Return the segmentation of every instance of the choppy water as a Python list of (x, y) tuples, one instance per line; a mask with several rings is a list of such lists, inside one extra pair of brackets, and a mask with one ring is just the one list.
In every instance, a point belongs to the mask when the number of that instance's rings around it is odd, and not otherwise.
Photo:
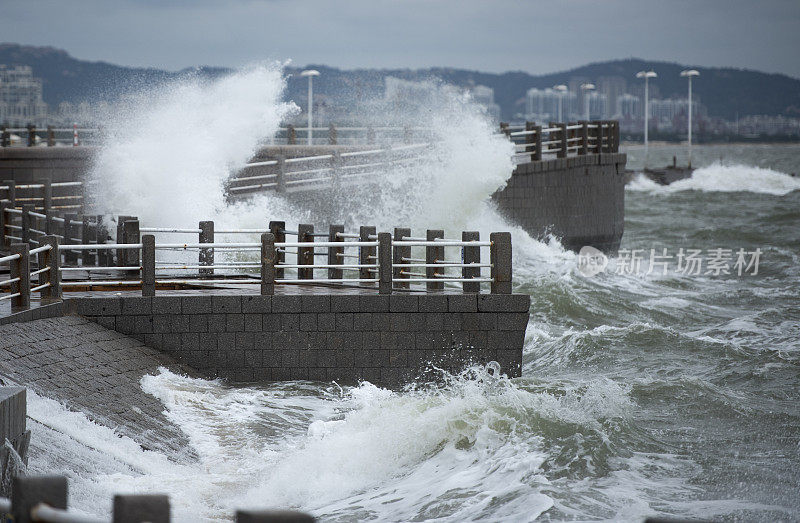
[[(389, 171), (377, 210), (343, 198), (338, 204), (383, 229), (399, 225), (450, 230), (513, 231), (515, 291), (532, 295), (522, 378), (511, 380), (452, 376), (444, 387), (391, 392), (369, 384), (343, 389), (331, 383), (294, 383), (234, 388), (220, 382), (190, 379), (165, 372), (142, 379), (142, 388), (162, 400), (168, 417), (186, 432), (201, 461), (178, 464), (46, 398), (31, 394), (29, 404), (33, 435), (31, 469), (35, 473), (63, 473), (70, 477), (71, 505), (86, 513), (108, 515), (114, 492), (164, 492), (171, 495), (176, 521), (229, 519), (236, 507), (299, 507), (327, 521), (418, 521), (639, 520), (648, 515), (772, 521), (800, 519), (800, 238), (800, 180), (784, 174), (800, 171), (799, 145), (696, 147), (694, 178), (663, 188), (639, 179), (626, 192), (626, 229), (622, 248), (642, 254), (717, 249), (762, 251), (758, 275), (655, 274), (627, 274), (624, 257), (612, 259), (605, 272), (588, 278), (580, 272), (577, 257), (553, 242), (544, 245), (504, 222), (485, 201), (511, 175), (510, 146), (464, 97), (444, 88), (432, 106), (415, 114), (416, 124), (435, 128), (439, 141), (428, 172)], [(297, 108), (281, 100), (284, 81), (279, 66), (256, 66), (216, 81), (187, 80), (128, 100), (107, 117), (107, 136), (94, 171), (101, 211), (138, 215), (146, 226), (194, 227), (200, 219), (214, 219), (220, 227), (257, 227), (271, 219), (306, 220), (307, 212), (268, 195), (249, 205), (228, 205), (223, 196), (224, 180)], [(651, 165), (667, 164), (682, 148), (651, 148)], [(642, 147), (630, 147), (631, 166), (642, 165)], [(386, 114), (397, 122), (410, 115)]]
[[(235, 506), (290, 506), (307, 510), (327, 521), (385, 520), (414, 521), (642, 520), (647, 515), (765, 521), (800, 520), (800, 181), (783, 173), (800, 167), (800, 146), (697, 147), (695, 178), (664, 188), (640, 179), (626, 190), (626, 229), (622, 249), (677, 253), (679, 249), (762, 250), (758, 275), (682, 275), (671, 266), (663, 273), (616, 274), (627, 265), (622, 258), (612, 259), (605, 273), (586, 278), (578, 270), (577, 258), (554, 243), (544, 245), (515, 230), (515, 290), (533, 296), (521, 379), (493, 381), (454, 376), (443, 388), (391, 392), (369, 384), (343, 389), (328, 383), (299, 383), (233, 388), (219, 382), (188, 379), (165, 372), (143, 379), (142, 387), (163, 400), (168, 416), (184, 429), (201, 457), (200, 464), (176, 464), (37, 395), (30, 399), (32, 417), (46, 417), (57, 433), (33, 423), (35, 447), (32, 470), (70, 474), (73, 504), (85, 512), (105, 514), (114, 491), (169, 492), (179, 521), (212, 520), (230, 516)], [(781, 170), (768, 170), (763, 165), (781, 165)], [(722, 151), (724, 164), (713, 163)]]

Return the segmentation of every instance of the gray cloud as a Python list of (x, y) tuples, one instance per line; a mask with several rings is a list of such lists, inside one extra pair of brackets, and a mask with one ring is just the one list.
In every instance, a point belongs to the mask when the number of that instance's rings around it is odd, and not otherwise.
[(595, 61), (633, 56), (707, 66), (734, 66), (800, 76), (800, 62), (795, 55), (800, 46), (800, 3), (795, 0), (670, 0), (564, 0), (557, 2), (514, 0), (241, 0), (227, 1), (88, 0), (75, 2), (4, 0), (0, 20), (0, 37), (5, 41), (62, 47), (78, 58), (174, 69), (200, 64), (233, 66), (260, 59), (292, 59), (296, 64), (319, 63), (347, 68), (449, 66), (492, 71), (522, 70), (533, 73), (552, 72)]

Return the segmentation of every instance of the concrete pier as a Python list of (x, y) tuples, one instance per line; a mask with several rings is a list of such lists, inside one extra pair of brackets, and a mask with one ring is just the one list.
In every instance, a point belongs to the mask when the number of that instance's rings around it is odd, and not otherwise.
[(69, 301), (75, 312), (106, 327), (131, 336), (208, 376), (226, 378), (232, 381), (333, 380), (349, 383), (366, 380), (379, 385), (396, 386), (413, 380), (433, 378), (431, 364), (457, 373), (469, 363), (484, 364), (494, 360), (500, 363), (502, 372), (514, 378), (521, 375), (522, 349), (529, 313), (530, 297), (525, 295), (431, 294), (389, 296), (359, 293), (316, 294), (245, 295), (161, 295), (150, 298), (139, 297), (75, 298)]
[(493, 199), (506, 217), (521, 226), (533, 236), (540, 239), (551, 233), (560, 239), (565, 248), (577, 251), (587, 244), (608, 253), (617, 252), (624, 230), (624, 196), (626, 155), (619, 153), (591, 154), (566, 158), (534, 161), (518, 165), (505, 187), (493, 195)]

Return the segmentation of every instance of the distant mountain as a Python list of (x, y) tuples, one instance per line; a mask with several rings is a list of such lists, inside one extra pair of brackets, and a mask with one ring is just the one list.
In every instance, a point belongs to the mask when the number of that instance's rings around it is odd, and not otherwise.
[[(678, 74), (688, 66), (667, 62), (657, 62), (631, 58), (590, 64), (561, 72), (536, 76), (523, 72), (511, 72), (496, 74), (450, 68), (408, 69), (367, 69), (345, 70), (319, 65), (308, 66), (320, 70), (322, 76), (315, 84), (315, 92), (333, 98), (348, 97), (354, 101), (382, 94), (385, 76), (392, 76), (411, 80), (437, 78), (462, 87), (479, 84), (493, 88), (504, 119), (510, 119), (523, 108), (526, 91), (533, 87), (546, 88), (580, 76), (595, 82), (599, 76), (620, 76), (628, 82), (629, 87), (636, 84), (635, 72), (651, 68), (660, 75), (653, 81), (663, 97), (685, 97), (687, 81)], [(0, 64), (31, 66), (35, 75), (43, 79), (45, 101), (54, 107), (64, 100), (70, 102), (112, 100), (127, 92), (189, 75), (215, 77), (231, 72), (229, 68), (199, 67), (173, 72), (150, 68), (130, 68), (102, 62), (92, 62), (75, 59), (65, 51), (49, 47), (24, 46), (8, 43), (0, 45)], [(777, 115), (800, 117), (800, 80), (784, 75), (731, 68), (710, 68), (694, 66), (702, 75), (694, 83), (694, 90), (711, 115), (728, 119), (754, 114)], [(299, 101), (305, 98), (305, 80), (297, 75), (299, 68), (288, 68), (288, 98)]]

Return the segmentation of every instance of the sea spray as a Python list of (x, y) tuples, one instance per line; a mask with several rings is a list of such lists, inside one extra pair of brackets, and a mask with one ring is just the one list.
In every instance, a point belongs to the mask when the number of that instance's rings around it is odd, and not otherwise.
[(156, 452), (142, 450), (135, 442), (70, 411), (54, 401), (32, 394), (29, 405), (35, 442), (57, 444), (59, 453), (34, 453), (31, 466), (34, 471), (69, 469), (73, 490), (71, 505), (86, 513), (106, 516), (113, 492), (169, 493), (176, 521), (220, 520), (231, 516), (235, 507), (297, 507), (325, 517), (397, 519), (441, 518), (446, 521), (530, 517), (550, 508), (552, 500), (540, 490), (548, 484), (540, 469), (548, 457), (537, 434), (545, 424), (562, 423), (591, 435), (603, 430), (607, 419), (626, 419), (630, 407), (626, 392), (604, 380), (556, 391), (530, 387), (488, 374), (480, 366), (456, 375), (444, 374), (443, 384), (390, 391), (368, 383), (342, 388), (299, 382), (258, 387), (231, 388), (221, 382), (184, 377), (163, 369), (142, 379), (142, 388), (164, 402), (166, 417), (185, 431), (200, 459), (195, 463), (175, 463)]
[(692, 190), (708, 192), (748, 192), (775, 195), (783, 195), (800, 189), (800, 178), (792, 177), (784, 173), (770, 169), (741, 164), (726, 165), (721, 163), (715, 163), (706, 167), (696, 169), (690, 178), (679, 180), (667, 186), (659, 185), (640, 174), (636, 176), (626, 189), (636, 191), (671, 193)]
[[(164, 226), (177, 227), (196, 226), (198, 221), (211, 219), (234, 225), (223, 189), (233, 167), (246, 163), (260, 143), (274, 135), (281, 121), (298, 111), (294, 103), (281, 101), (285, 83), (279, 64), (253, 66), (217, 80), (188, 77), (135, 95), (116, 106), (105, 125), (106, 137), (95, 160), (90, 178), (95, 184), (92, 195), (100, 211), (110, 214), (131, 214), (139, 217), (143, 226)], [(260, 214), (265, 217), (266, 209), (260, 209)]]

